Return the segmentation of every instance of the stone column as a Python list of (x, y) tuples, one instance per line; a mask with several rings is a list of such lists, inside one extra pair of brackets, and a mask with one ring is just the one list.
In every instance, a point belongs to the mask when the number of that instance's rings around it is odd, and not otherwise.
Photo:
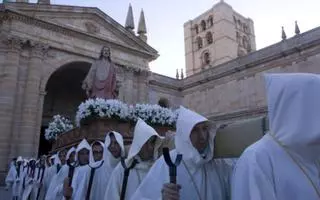
[(148, 71), (141, 70), (139, 76), (139, 84), (138, 99), (138, 103), (148, 103), (150, 102), (147, 102), (148, 96), (148, 81), (149, 83), (148, 79), (149, 73)]
[(28, 74), (26, 84), (24, 100), (22, 112), (22, 122), (19, 133), (19, 154), (23, 156), (37, 156), (39, 143), (40, 133), (40, 129), (41, 117), (39, 117), (40, 112), (42, 115), (43, 99), (44, 95), (40, 93), (42, 71), (43, 65), (43, 58), (49, 46), (41, 43), (31, 42), (30, 56), (28, 70)]
[(133, 80), (134, 76), (133, 71), (132, 69), (128, 68), (125, 72), (126, 83), (125, 84), (126, 91), (125, 96), (125, 102), (128, 104), (132, 104), (134, 100), (133, 99), (134, 88), (133, 87)]
[(20, 54), (21, 52), (23, 42), (19, 37), (10, 37), (2, 39), (1, 44), (3, 52), (2, 53), (6, 54), (5, 59), (0, 61), (1, 76), (0, 83), (0, 128), (1, 132), (0, 137), (0, 176), (7, 170), (7, 165), (10, 157), (15, 156), (15, 151), (10, 146), (16, 142), (14, 133), (12, 133), (12, 128), (16, 97), (18, 75)]

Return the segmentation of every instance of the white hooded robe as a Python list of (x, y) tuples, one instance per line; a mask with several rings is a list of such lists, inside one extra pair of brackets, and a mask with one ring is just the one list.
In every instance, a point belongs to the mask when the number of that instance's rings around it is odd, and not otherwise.
[[(36, 167), (35, 165), (33, 170), (31, 167), (32, 166), (28, 166), (27, 170), (25, 174), (24, 183), (25, 188), (23, 192), (22, 199), (23, 200), (36, 200), (36, 195), (35, 197), (33, 192), (32, 192), (35, 187), (37, 187), (37, 183), (36, 181), (37, 175), (36, 171)], [(35, 159), (30, 159), (29, 162), (30, 163), (31, 161), (35, 161)]]
[[(201, 156), (196, 148), (191, 144), (190, 135), (192, 130), (196, 124), (208, 121), (206, 118), (196, 113), (181, 106), (180, 108), (176, 128), (177, 126), (175, 144), (176, 148), (170, 152), (171, 158), (174, 163), (177, 153), (182, 154), (183, 156), (181, 163), (177, 168), (177, 184), (181, 185), (180, 195), (180, 199), (187, 200), (224, 200), (229, 198), (229, 177), (231, 177), (232, 172), (233, 162), (227, 161), (222, 159), (216, 160), (213, 159), (214, 145), (214, 138), (216, 133), (215, 129), (212, 129), (208, 143), (208, 147), (205, 155)], [(161, 200), (163, 184), (170, 182), (169, 169), (162, 155), (153, 166), (144, 180), (131, 199), (132, 200)]]
[(47, 168), (46, 168), (43, 180), (43, 184), (41, 189), (40, 194), (41, 197), (45, 197), (51, 183), (52, 178), (59, 172), (58, 170), (59, 166), (60, 168), (61, 162), (58, 156), (58, 153), (54, 155), (54, 161), (53, 165)]
[[(157, 158), (158, 154), (158, 150), (162, 142), (163, 138), (159, 136), (157, 132), (150, 126), (146, 124), (143, 120), (139, 119), (135, 127), (133, 140), (128, 155), (127, 159), (125, 161), (127, 167), (131, 166), (134, 159), (138, 159), (139, 163), (135, 165), (135, 167), (131, 169), (129, 174), (125, 197), (126, 200), (130, 199), (145, 177), (152, 166), (152, 165)], [(105, 195), (104, 200), (119, 200), (121, 194), (122, 184), (124, 177), (124, 169), (120, 162), (113, 171), (108, 184)], [(146, 162), (139, 161), (138, 154), (143, 146), (152, 136), (156, 136), (157, 138), (154, 149), (154, 153), (153, 160), (149, 161), (144, 161)]]
[(89, 164), (79, 168), (79, 172), (78, 173), (82, 175), (82, 179), (78, 179), (78, 186), (76, 190), (73, 194), (73, 199), (76, 200), (85, 200), (86, 198), (89, 185), (89, 182), (91, 174), (91, 169), (94, 168), (95, 170), (92, 181), (91, 189), (90, 194), (90, 200), (99, 199), (101, 199), (105, 189), (107, 180), (106, 181), (107, 173), (107, 172), (103, 166), (104, 164), (104, 157), (103, 155), (102, 160), (98, 161), (94, 161), (92, 149), (93, 144), (99, 142), (103, 149), (103, 154), (104, 156), (106, 150), (105, 145), (105, 144), (99, 141), (96, 141), (92, 143), (89, 157)]
[[(79, 200), (81, 199), (77, 199), (78, 191), (82, 191), (80, 190), (85, 186), (81, 185), (85, 182), (82, 180), (86, 178), (86, 173), (81, 173), (82, 169), (87, 167), (87, 165), (82, 165), (84, 166), (79, 166), (75, 167), (71, 186), (73, 189), (72, 200)], [(90, 152), (91, 151), (91, 147), (85, 138), (79, 144), (76, 149), (76, 155), (75, 157), (77, 161), (78, 159), (78, 154), (82, 149), (86, 149)]]
[[(44, 167), (41, 167), (37, 166), (35, 172), (34, 187), (32, 191), (33, 195), (32, 193), (34, 199), (36, 200), (40, 200), (44, 200), (44, 197), (41, 197), (40, 194), (41, 194), (40, 191), (43, 185), (42, 184), (44, 176), (45, 170), (46, 169), (44, 165)], [(37, 196), (39, 196), (39, 198), (37, 199)], [(40, 162), (40, 161), (41, 160), (37, 161)]]
[[(20, 199), (22, 195), (23, 191), (23, 187), (24, 171), (23, 163), (21, 163), (21, 164), (18, 170), (20, 171), (18, 176), (17, 167), (15, 166), (11, 166), (11, 168), (10, 168), (7, 176), (5, 181), (7, 186), (12, 188), (12, 197), (18, 197), (18, 199)], [(20, 155), (17, 159), (17, 163), (18, 162), (23, 162), (22, 156), (21, 158)]]
[[(46, 195), (45, 200), (63, 200), (63, 186), (64, 180), (68, 175), (69, 170), (69, 166), (66, 164), (64, 165), (63, 165), (58, 173), (52, 178), (48, 191)], [(75, 152), (77, 150), (73, 147), (69, 149), (66, 156), (66, 160), (68, 161), (70, 157), (71, 153)]]
[(320, 152), (320, 76), (313, 74), (270, 74), (265, 76), (267, 94), (269, 117), (270, 132), (257, 142), (247, 148), (240, 158), (235, 168), (232, 187), (232, 200), (320, 200), (320, 168), (319, 164)]

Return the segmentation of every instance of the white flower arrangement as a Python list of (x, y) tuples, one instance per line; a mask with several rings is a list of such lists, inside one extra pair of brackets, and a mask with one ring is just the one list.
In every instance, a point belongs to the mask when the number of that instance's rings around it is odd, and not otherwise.
[(87, 119), (110, 118), (114, 118), (119, 120), (130, 121), (136, 121), (138, 117), (151, 125), (174, 126), (176, 122), (177, 118), (177, 113), (168, 108), (164, 108), (158, 105), (138, 104), (134, 106), (130, 105), (130, 106), (118, 100), (107, 100), (98, 98), (96, 99), (89, 99), (79, 105), (75, 120), (78, 127)]
[(47, 129), (45, 131), (45, 139), (47, 140), (51, 140), (55, 139), (56, 140), (58, 135), (62, 133), (70, 130), (74, 128), (72, 122), (66, 118), (60, 115), (56, 115), (54, 116), (53, 117), (53, 121), (49, 123), (49, 125)]
[(145, 121), (147, 123), (151, 125), (171, 126), (175, 126), (175, 125), (177, 118), (177, 112), (172, 111), (171, 109), (162, 107), (158, 105), (142, 104), (136, 104), (133, 111), (135, 117), (133, 119), (134, 121), (138, 117)]
[(76, 122), (77, 126), (80, 126), (81, 122), (86, 119), (91, 118), (95, 119), (100, 118), (114, 118), (122, 120), (128, 120), (129, 114), (129, 109), (127, 105), (120, 101), (111, 99), (107, 100), (100, 98), (96, 98), (98, 99), (89, 99), (82, 103), (80, 105), (76, 114)]

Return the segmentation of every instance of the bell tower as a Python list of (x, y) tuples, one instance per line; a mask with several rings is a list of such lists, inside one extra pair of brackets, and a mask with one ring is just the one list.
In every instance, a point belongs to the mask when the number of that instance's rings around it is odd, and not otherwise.
[(222, 0), (204, 13), (192, 20), (190, 20), (184, 24), (185, 53), (186, 71), (187, 76), (200, 72), (205, 69), (210, 68), (244, 55), (256, 50), (255, 38), (253, 21), (249, 18), (246, 18), (234, 11), (232, 7), (223, 1)]

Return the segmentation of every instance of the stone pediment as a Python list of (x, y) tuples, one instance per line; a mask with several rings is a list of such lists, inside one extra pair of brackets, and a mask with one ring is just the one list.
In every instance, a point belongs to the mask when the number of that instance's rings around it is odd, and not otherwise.
[(142, 52), (146, 53), (152, 56), (154, 60), (158, 55), (157, 51), (143, 41), (133, 33), (127, 30), (121, 25), (103, 12), (97, 8), (69, 6), (53, 5), (28, 4), (10, 3), (6, 3), (5, 6), (6, 9), (14, 10), (26, 15), (64, 27), (68, 29), (74, 30), (91, 35), (116, 44)]

